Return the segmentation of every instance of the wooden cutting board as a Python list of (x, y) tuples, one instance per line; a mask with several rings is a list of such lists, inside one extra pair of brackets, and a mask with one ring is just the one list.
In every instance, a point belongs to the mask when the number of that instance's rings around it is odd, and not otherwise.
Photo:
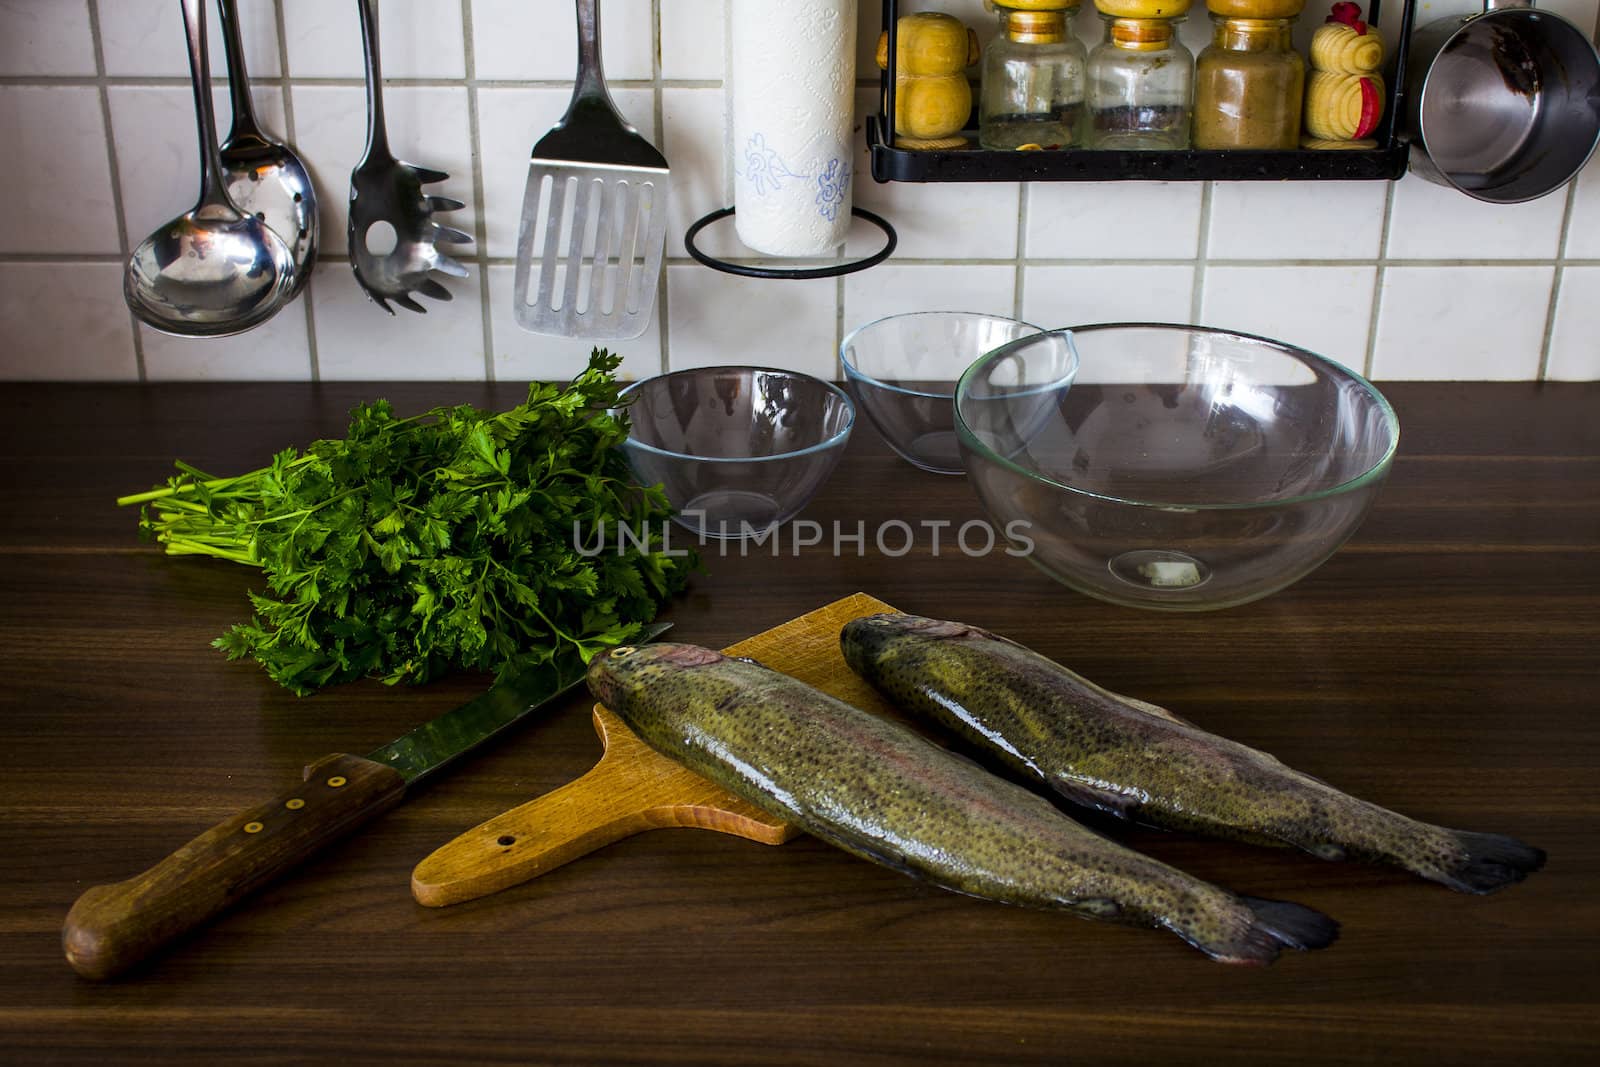
[[(726, 791), (646, 746), (609, 710), (596, 703), (593, 722), (606, 751), (597, 765), (581, 778), (485, 822), (454, 839), (424, 859), (413, 871), (412, 890), (419, 903), (436, 907), (467, 901), (512, 887), (623, 838), (651, 829), (681, 827), (707, 829), (776, 846), (798, 835), (799, 830)], [(892, 715), (880, 696), (845, 664), (839, 645), (839, 632), (850, 619), (897, 610), (865, 593), (855, 593), (722, 650), (729, 654), (749, 657), (865, 710)]]

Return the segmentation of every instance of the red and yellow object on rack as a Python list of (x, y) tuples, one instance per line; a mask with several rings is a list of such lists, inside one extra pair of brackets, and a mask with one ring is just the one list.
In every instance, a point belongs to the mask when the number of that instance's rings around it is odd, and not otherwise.
[(1377, 28), (1361, 20), (1361, 8), (1353, 2), (1334, 3), (1329, 19), (1314, 33), (1309, 50), (1311, 71), (1307, 78), (1302, 146), (1309, 149), (1367, 149), (1377, 145), (1370, 137), (1382, 119), (1385, 91), (1379, 71), (1385, 57), (1385, 46)]

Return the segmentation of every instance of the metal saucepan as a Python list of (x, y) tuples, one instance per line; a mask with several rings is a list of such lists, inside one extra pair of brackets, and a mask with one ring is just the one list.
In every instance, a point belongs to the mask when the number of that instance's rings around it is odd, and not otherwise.
[(1431, 22), (1413, 34), (1407, 65), (1405, 114), (1411, 138), (1411, 169), (1430, 180), (1490, 203), (1515, 203), (1534, 199), (1559, 189), (1582, 169), (1600, 139), (1600, 56), (1585, 33), (1558, 15), (1534, 10), (1529, 0), (1484, 0), (1483, 12)]

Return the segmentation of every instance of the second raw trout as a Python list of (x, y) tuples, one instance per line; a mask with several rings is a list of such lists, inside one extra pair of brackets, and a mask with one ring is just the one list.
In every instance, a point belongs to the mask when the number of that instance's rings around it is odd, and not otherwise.
[(995, 755), (1011, 769), (1088, 808), (1156, 826), (1257, 843), (1293, 846), (1330, 861), (1350, 858), (1396, 866), (1459, 891), (1484, 894), (1520, 880), (1543, 864), (1545, 853), (1514, 838), (1429, 825), (1350, 795), (1285, 765), (1271, 755), (1205, 731), (1156, 706), (1105, 690), (1042, 655), (974, 626), (907, 615), (889, 614), (853, 619), (841, 632), (842, 651), (851, 667), (902, 710), (938, 722), (975, 748)]
[(698, 646), (663, 643), (618, 647), (592, 660), (587, 679), (594, 696), (624, 720), (647, 744), (731, 792), (848, 852), (958, 892), (1016, 904), (1069, 910), (1084, 917), (1168, 929), (1218, 961), (1269, 963), (1283, 947), (1320, 948), (1334, 940), (1338, 925), (1320, 912), (1291, 903), (1242, 897), (1116, 844), (1064, 816), (1048, 801), (936, 746), (907, 727), (853, 707), (784, 674)]

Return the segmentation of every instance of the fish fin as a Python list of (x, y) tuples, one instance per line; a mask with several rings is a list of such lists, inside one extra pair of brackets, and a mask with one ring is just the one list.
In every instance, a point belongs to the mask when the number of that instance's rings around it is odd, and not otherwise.
[(1256, 918), (1245, 941), (1270, 954), (1252, 961), (1267, 963), (1277, 958), (1279, 947), (1299, 950), (1324, 949), (1339, 939), (1339, 923), (1316, 909), (1288, 901), (1271, 901), (1255, 895), (1239, 898)]
[(1445, 872), (1439, 881), (1457, 891), (1479, 894), (1486, 894), (1523, 880), (1527, 875), (1542, 868), (1546, 859), (1546, 852), (1507, 835), (1463, 831), (1451, 831), (1465, 854), (1459, 865)]
[(1108, 815), (1123, 821), (1132, 821), (1137, 802), (1132, 798), (1108, 789), (1098, 787), (1076, 780), (1053, 776), (1048, 779), (1052, 788), (1065, 799), (1077, 806)]
[(1131, 707), (1179, 725), (1196, 729), (1202, 729), (1193, 723), (1158, 705), (1121, 694), (1113, 694), (1120, 700)]
[(929, 881), (928, 873), (912, 865), (904, 853), (880, 844), (849, 840), (826, 827), (806, 825), (804, 829), (813, 836), (827, 844), (853, 855), (919, 881)]
[(1231, 963), (1266, 964), (1274, 961), (1284, 947), (1303, 951), (1327, 947), (1337, 939), (1340, 927), (1337, 921), (1314, 909), (1291, 902), (1244, 896), (1239, 899), (1252, 913), (1253, 921), (1236, 939), (1224, 944), (1198, 944), (1199, 948), (1215, 959)]

